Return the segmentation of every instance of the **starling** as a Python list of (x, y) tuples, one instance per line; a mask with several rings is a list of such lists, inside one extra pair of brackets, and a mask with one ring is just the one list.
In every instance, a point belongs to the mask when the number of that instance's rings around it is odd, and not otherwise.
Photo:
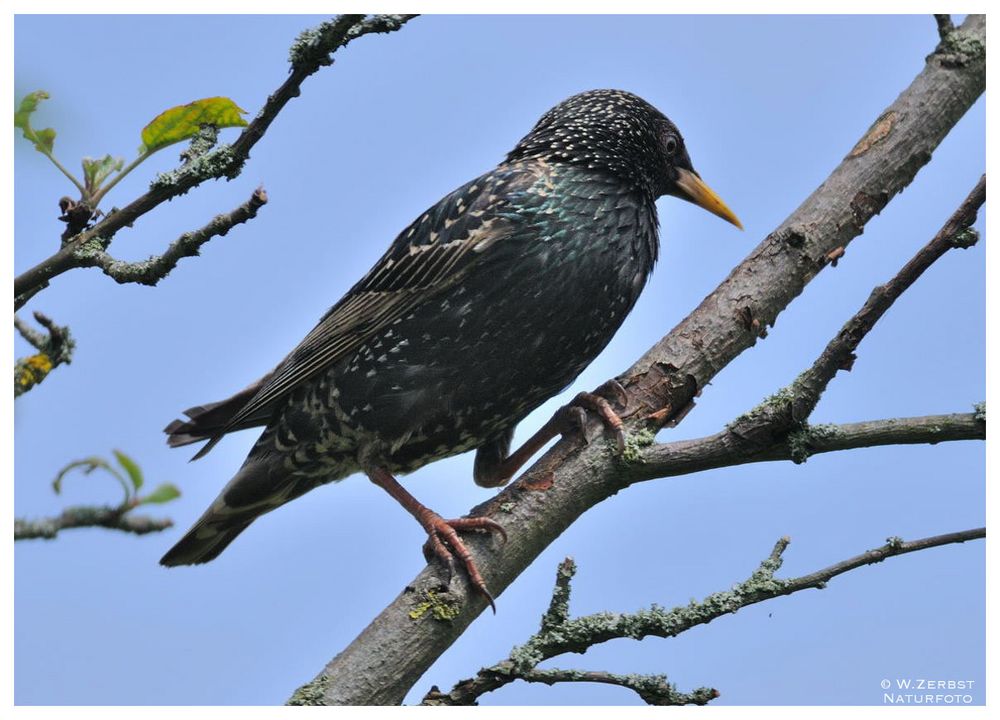
[[(571, 383), (605, 347), (633, 307), (658, 257), (657, 198), (669, 194), (692, 202), (740, 227), (738, 219), (694, 171), (680, 132), (670, 120), (641, 98), (619, 90), (596, 90), (574, 95), (548, 111), (497, 167), (448, 194), (402, 231), (376, 265), (335, 304), (297, 347), (266, 376), (226, 400), (192, 408), (166, 428), (171, 447), (208, 440), (195, 457), (201, 457), (227, 433), (257, 426), (265, 428), (239, 471), (190, 531), (160, 560), (168, 567), (214, 560), (255, 518), (317, 487), (361, 471), (400, 502), (427, 530), (430, 549), (449, 566), (461, 559), (473, 585), (490, 598), (475, 563), (456, 531), (482, 529), (504, 533), (497, 522), (481, 517), (446, 520), (422, 505), (394, 479), (433, 461), (475, 449), (474, 480), (487, 487), (501, 486), (547, 441), (568, 431), (566, 412), (558, 413), (516, 453), (509, 452), (515, 426), (529, 413)], [(620, 437), (621, 423), (605, 396), (581, 392), (572, 405), (597, 412)]]

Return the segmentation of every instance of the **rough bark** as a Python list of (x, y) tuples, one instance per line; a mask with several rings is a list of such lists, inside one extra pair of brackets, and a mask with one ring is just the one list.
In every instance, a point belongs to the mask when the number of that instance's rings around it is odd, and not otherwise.
[[(946, 35), (910, 86), (878, 118), (826, 181), (770, 235), (685, 319), (618, 378), (630, 396), (626, 424), (630, 434), (630, 450), (640, 452), (657, 428), (680, 420), (698, 392), (727, 364), (757, 341), (785, 307), (800, 294), (807, 283), (840, 253), (931, 158), (932, 151), (985, 89), (985, 17), (970, 15), (962, 25)], [(484, 598), (469, 594), (463, 577), (446, 584), (439, 566), (426, 567), (370, 625), (290, 700), (297, 704), (400, 704), (411, 686), (487, 606)], [(489, 538), (470, 537), (467, 542), (489, 587), (498, 595), (556, 538), (584, 512), (622, 488), (623, 464), (600, 443), (601, 428), (592, 422), (587, 431), (592, 442), (584, 447), (561, 441), (514, 484), (474, 511), (502, 521), (511, 539), (502, 549)]]

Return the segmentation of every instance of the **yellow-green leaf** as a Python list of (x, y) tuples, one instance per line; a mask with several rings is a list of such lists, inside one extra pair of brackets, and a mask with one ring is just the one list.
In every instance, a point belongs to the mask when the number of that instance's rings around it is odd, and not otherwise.
[(194, 101), (185, 105), (173, 107), (165, 111), (152, 120), (142, 131), (142, 143), (140, 153), (150, 153), (172, 144), (191, 138), (197, 134), (201, 125), (213, 125), (219, 128), (247, 126), (247, 122), (241, 116), (246, 112), (238, 107), (231, 99), (223, 97), (213, 97)]
[(53, 128), (47, 128), (42, 130), (34, 131), (34, 137), (33, 141), (37, 150), (43, 151), (43, 149), (49, 153), (53, 152), (54, 140), (56, 134)]
[(137, 463), (120, 450), (113, 450), (113, 453), (121, 466), (127, 473), (135, 491), (137, 491), (142, 487), (143, 481), (143, 475), (141, 470)]
[(50, 97), (47, 92), (40, 90), (29, 94), (23, 98), (14, 116), (14, 126), (23, 130), (23, 136), (34, 144), (37, 150), (47, 154), (51, 154), (56, 133), (51, 127), (41, 130), (34, 130), (30, 123), (30, 117), (37, 109), (41, 101)]
[(155, 488), (149, 495), (139, 498), (139, 504), (160, 503), (164, 503), (179, 497), (181, 493), (177, 487), (169, 483), (164, 483)]
[(49, 98), (51, 96), (45, 91), (40, 90), (29, 94), (23, 98), (14, 116), (14, 126), (22, 129), (30, 127), (30, 116), (37, 108), (41, 101)]

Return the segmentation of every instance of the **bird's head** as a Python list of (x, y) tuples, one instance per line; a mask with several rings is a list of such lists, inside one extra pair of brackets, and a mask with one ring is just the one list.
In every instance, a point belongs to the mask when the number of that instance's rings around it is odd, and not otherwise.
[(735, 215), (694, 170), (682, 137), (676, 126), (657, 109), (636, 95), (621, 90), (592, 90), (572, 96), (546, 112), (533, 128), (507, 156), (508, 163), (531, 158), (584, 167), (613, 175), (653, 198), (670, 195), (692, 202), (741, 228), (741, 224)]

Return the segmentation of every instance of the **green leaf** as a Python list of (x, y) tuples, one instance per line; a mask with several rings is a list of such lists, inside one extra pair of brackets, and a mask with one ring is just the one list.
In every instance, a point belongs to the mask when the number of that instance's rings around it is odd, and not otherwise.
[(97, 159), (86, 157), (82, 159), (82, 163), (84, 174), (85, 185), (88, 191), (92, 193), (98, 189), (110, 174), (121, 170), (125, 161), (121, 158), (114, 158), (107, 154), (103, 158)]
[(142, 131), (142, 145), (138, 151), (143, 154), (149, 154), (169, 145), (191, 138), (197, 134), (201, 125), (213, 125), (219, 128), (247, 126), (247, 122), (241, 117), (245, 112), (230, 99), (223, 97), (213, 97), (194, 101), (185, 105), (173, 107), (165, 111), (152, 120)]
[(14, 126), (23, 130), (23, 136), (34, 144), (36, 149), (46, 154), (51, 154), (56, 133), (52, 128), (35, 131), (30, 124), (30, 117), (37, 109), (41, 101), (50, 97), (47, 92), (39, 90), (29, 94), (23, 98), (14, 116)]
[(49, 98), (50, 96), (47, 92), (40, 90), (29, 94), (23, 98), (14, 116), (14, 123), (15, 127), (23, 129), (30, 127), (30, 116), (37, 108), (41, 101)]
[[(42, 152), (50, 153), (53, 151), (54, 141), (56, 134), (53, 128), (48, 128), (33, 132), (34, 139), (30, 138), (34, 143), (36, 149)], [(27, 137), (27, 131), (24, 136)]]
[(143, 475), (139, 466), (128, 456), (120, 450), (112, 450), (119, 463), (128, 475), (133, 487), (136, 492), (143, 486)]
[(165, 503), (181, 496), (181, 494), (178, 488), (172, 484), (168, 483), (164, 483), (157, 487), (148, 495), (138, 499), (138, 504), (161, 503)]

